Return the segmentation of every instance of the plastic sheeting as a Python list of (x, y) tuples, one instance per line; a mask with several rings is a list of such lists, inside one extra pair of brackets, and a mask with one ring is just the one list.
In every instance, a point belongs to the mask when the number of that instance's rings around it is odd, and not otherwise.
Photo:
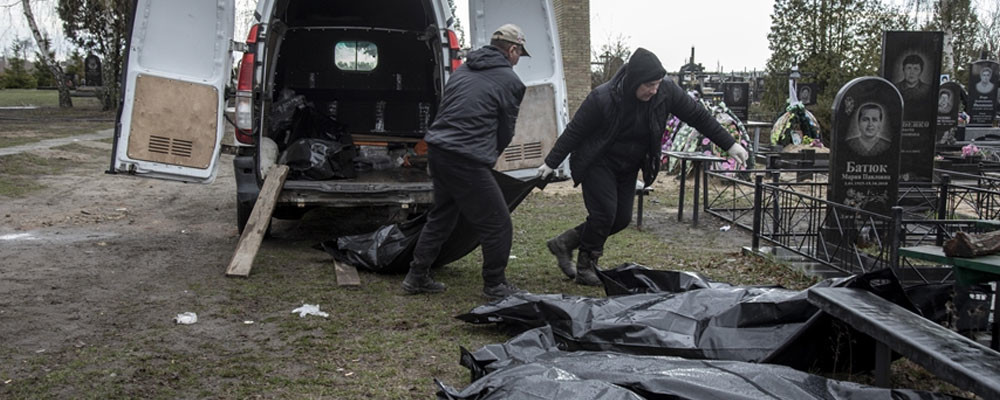
[[(599, 275), (610, 295), (623, 291), (637, 293), (600, 298), (547, 294), (520, 293), (473, 309), (457, 318), (470, 323), (496, 323), (516, 332), (549, 325), (561, 346), (568, 350), (616, 351), (630, 354), (678, 356), (688, 358), (776, 363), (802, 370), (857, 372), (874, 368), (874, 340), (826, 316), (807, 301), (807, 290), (796, 291), (775, 287), (735, 286), (709, 281), (695, 274), (675, 271), (657, 271), (634, 265), (625, 265), (610, 271), (601, 271)], [(914, 310), (898, 281), (889, 269), (858, 276), (825, 280), (815, 286), (839, 286), (866, 289), (909, 310)]]
[[(426, 218), (426, 213), (414, 219), (403, 223), (384, 226), (371, 233), (341, 237), (334, 241), (327, 241), (320, 244), (321, 248), (338, 260), (376, 272), (403, 272), (407, 271), (415, 245)], [(474, 250), (479, 244), (476, 232), (462, 216), (442, 248), (433, 266), (440, 266), (456, 261)], [(498, 183), (511, 213), (526, 198), (534, 188), (544, 188), (548, 182), (539, 178), (524, 181), (493, 170), (493, 175)]]
[(824, 378), (782, 366), (731, 361), (689, 360), (677, 357), (632, 355), (606, 352), (565, 352), (560, 350), (550, 328), (544, 327), (528, 331), (504, 344), (493, 344), (471, 353), (463, 349), (461, 363), (472, 371), (473, 383), (461, 391), (440, 383), (439, 399), (721, 399), (822, 399), (826, 400), (849, 399), (958, 399), (954, 396), (913, 390), (880, 388)]

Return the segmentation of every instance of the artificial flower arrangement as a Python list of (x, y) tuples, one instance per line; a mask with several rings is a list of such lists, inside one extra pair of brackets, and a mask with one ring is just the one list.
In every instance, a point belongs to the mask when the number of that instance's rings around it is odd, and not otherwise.
[(983, 155), (983, 151), (979, 147), (974, 144), (970, 143), (962, 147), (962, 157), (967, 158), (981, 156)]
[[(697, 152), (726, 158), (726, 161), (714, 163), (707, 168), (726, 170), (745, 169), (753, 166), (753, 149), (749, 144), (750, 138), (746, 128), (730, 109), (722, 101), (714, 106), (704, 99), (698, 99), (696, 95), (688, 93), (712, 113), (717, 122), (724, 128), (745, 148), (751, 153), (746, 165), (738, 166), (735, 160), (725, 150), (718, 147), (692, 127), (682, 122), (676, 117), (672, 117), (668, 120), (662, 141), (662, 151), (668, 151)], [(678, 172), (679, 160), (670, 158), (664, 154), (660, 162), (667, 167), (666, 172), (671, 173)]]
[(797, 102), (788, 106), (785, 113), (775, 122), (771, 134), (771, 143), (776, 145), (787, 146), (793, 144), (804, 144), (809, 145), (814, 143), (820, 137), (819, 132), (819, 125), (818, 121), (813, 114), (809, 112), (801, 102)]

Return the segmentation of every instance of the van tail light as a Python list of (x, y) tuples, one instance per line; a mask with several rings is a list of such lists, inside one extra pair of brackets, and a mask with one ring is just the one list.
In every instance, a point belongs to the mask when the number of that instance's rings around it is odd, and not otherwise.
[(244, 144), (255, 144), (252, 133), (253, 115), (252, 92), (253, 86), (253, 78), (255, 67), (255, 55), (253, 45), (257, 43), (258, 25), (254, 24), (250, 29), (246, 43), (249, 50), (243, 54), (239, 68), (236, 92), (235, 115), (236, 128), (234, 134), (237, 141)]
[(446, 31), (448, 34), (450, 62), (450, 71), (455, 72), (462, 63), (462, 59), (459, 57), (460, 49), (459, 42), (456, 33), (450, 29)]

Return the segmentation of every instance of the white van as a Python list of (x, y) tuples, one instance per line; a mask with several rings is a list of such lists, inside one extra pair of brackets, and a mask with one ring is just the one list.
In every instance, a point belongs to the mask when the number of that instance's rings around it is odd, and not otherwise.
[[(212, 183), (217, 170), (224, 132), (235, 124), (236, 154), (234, 161), (237, 190), (237, 222), (242, 232), (270, 166), (283, 160), (326, 166), (325, 172), (291, 174), (284, 185), (273, 216), (294, 218), (315, 207), (391, 207), (418, 214), (432, 203), (432, 186), (422, 159), (423, 136), (435, 116), (448, 75), (462, 63), (448, 0), (260, 0), (255, 11), (256, 21), (245, 44), (233, 42), (234, 0), (138, 0), (133, 20), (119, 121), (116, 131), (111, 170), (116, 173), (189, 182)], [(568, 119), (558, 35), (550, 0), (469, 0), (471, 46), (477, 48), (488, 43), (492, 30), (508, 21), (524, 29), (531, 57), (523, 58), (514, 69), (527, 87), (513, 141), (495, 167), (518, 178), (532, 173), (553, 145)], [(233, 50), (243, 50), (235, 96), (235, 121), (229, 125), (224, 118), (225, 86), (230, 80)], [(320, 152), (303, 139), (328, 140)], [(317, 154), (329, 154), (328, 165), (315, 158)]]

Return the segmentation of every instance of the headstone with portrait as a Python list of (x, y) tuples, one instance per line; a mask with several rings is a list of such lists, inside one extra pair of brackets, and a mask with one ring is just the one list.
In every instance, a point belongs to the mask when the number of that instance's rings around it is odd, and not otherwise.
[(748, 121), (749, 101), (749, 82), (729, 82), (723, 84), (723, 88), (724, 96), (723, 100), (727, 107), (743, 122)]
[(951, 144), (960, 139), (957, 137), (959, 105), (963, 96), (963, 90), (961, 86), (954, 82), (948, 82), (941, 84), (938, 92), (937, 121), (935, 137), (935, 143), (942, 144)]
[(85, 84), (88, 86), (102, 86), (101, 61), (99, 57), (93, 54), (89, 54), (85, 59), (84, 63), (85, 79)]
[(908, 181), (931, 182), (933, 178), (933, 165), (937, 117), (936, 113), (940, 80), (943, 40), (943, 32), (895, 31), (885, 31), (883, 39), (882, 76), (895, 85), (903, 98), (904, 106), (900, 160), (901, 180)]
[(797, 94), (798, 100), (807, 106), (816, 104), (816, 99), (818, 94), (817, 89), (818, 89), (818, 85), (814, 83), (803, 84), (802, 82), (797, 85)]
[(852, 80), (839, 91), (834, 101), (829, 180), (828, 200), (888, 216), (897, 199), (900, 164), (901, 133), (903, 128), (903, 104), (901, 95), (894, 85), (884, 78), (864, 77)]
[(991, 126), (998, 110), (998, 88), (1000, 81), (1000, 64), (994, 61), (986, 60), (981, 60), (971, 63), (968, 90), (968, 102), (966, 109), (970, 119), (968, 125), (972, 127)]

